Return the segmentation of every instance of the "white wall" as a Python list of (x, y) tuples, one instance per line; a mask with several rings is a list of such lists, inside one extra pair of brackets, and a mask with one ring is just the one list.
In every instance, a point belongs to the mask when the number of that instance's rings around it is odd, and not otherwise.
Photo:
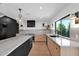
[[(54, 21), (61, 19), (63, 17), (67, 15), (72, 13), (75, 13), (76, 12), (79, 11), (79, 3), (74, 3), (74, 4), (73, 3), (68, 5), (67, 7), (66, 7), (54, 18)], [(70, 32), (70, 37), (72, 40), (79, 41), (79, 26), (73, 23), (73, 20), (71, 20), (71, 29), (70, 28), (71, 32)], [(73, 26), (73, 25), (75, 25)], [(74, 27), (75, 26), (75, 27)], [(77, 26), (77, 27), (76, 27)]]
[[(44, 23), (50, 24), (49, 23), (51, 22), (48, 20), (41, 20), (37, 19), (39, 20), (35, 20), (35, 27), (30, 27), (32, 28), (28, 27), (27, 26), (27, 20), (22, 20), (21, 24), (24, 26), (19, 28), (26, 30), (29, 29), (41, 29), (46, 28), (41, 25)], [(32, 18), (32, 20), (33, 20), (33, 19)]]

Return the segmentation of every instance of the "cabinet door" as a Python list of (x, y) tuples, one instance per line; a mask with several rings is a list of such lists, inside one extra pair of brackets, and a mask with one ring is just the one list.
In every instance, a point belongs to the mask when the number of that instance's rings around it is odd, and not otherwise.
[(46, 41), (45, 36), (46, 35), (35, 35), (35, 41), (41, 42), (42, 41)]
[(7, 56), (28, 56), (29, 53), (32, 47), (32, 43), (31, 39), (28, 39), (28, 40), (18, 47)]
[(60, 48), (54, 41), (53, 43), (53, 39), (52, 41), (48, 36), (48, 48), (50, 52), (51, 55), (54, 56), (59, 56), (60, 54)]

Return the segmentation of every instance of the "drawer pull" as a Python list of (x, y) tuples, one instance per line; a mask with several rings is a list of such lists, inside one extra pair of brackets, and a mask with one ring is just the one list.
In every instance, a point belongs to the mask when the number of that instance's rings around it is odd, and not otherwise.
[(58, 49), (57, 46), (56, 49)]

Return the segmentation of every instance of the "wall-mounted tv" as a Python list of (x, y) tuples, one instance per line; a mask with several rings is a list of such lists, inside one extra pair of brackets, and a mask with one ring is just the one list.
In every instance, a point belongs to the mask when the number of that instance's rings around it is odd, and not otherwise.
[(35, 27), (35, 20), (27, 20), (27, 27)]
[(63, 18), (55, 22), (55, 33), (66, 37), (70, 37), (70, 19), (68, 18)]

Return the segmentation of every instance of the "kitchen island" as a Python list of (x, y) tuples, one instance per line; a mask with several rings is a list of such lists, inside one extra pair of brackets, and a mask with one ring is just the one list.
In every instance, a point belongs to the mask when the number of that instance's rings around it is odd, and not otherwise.
[(23, 56), (28, 55), (30, 50), (32, 46), (32, 37), (34, 36), (30, 35), (17, 35), (16, 37), (8, 38), (9, 39), (0, 40), (0, 56)]
[(50, 36), (54, 34), (48, 34), (46, 35), (47, 37), (47, 43), (48, 41), (47, 45), (49, 49), (51, 55), (54, 56), (79, 56), (79, 42), (75, 41), (73, 41), (69, 38), (65, 38), (60, 36), (58, 37), (52, 37)]

